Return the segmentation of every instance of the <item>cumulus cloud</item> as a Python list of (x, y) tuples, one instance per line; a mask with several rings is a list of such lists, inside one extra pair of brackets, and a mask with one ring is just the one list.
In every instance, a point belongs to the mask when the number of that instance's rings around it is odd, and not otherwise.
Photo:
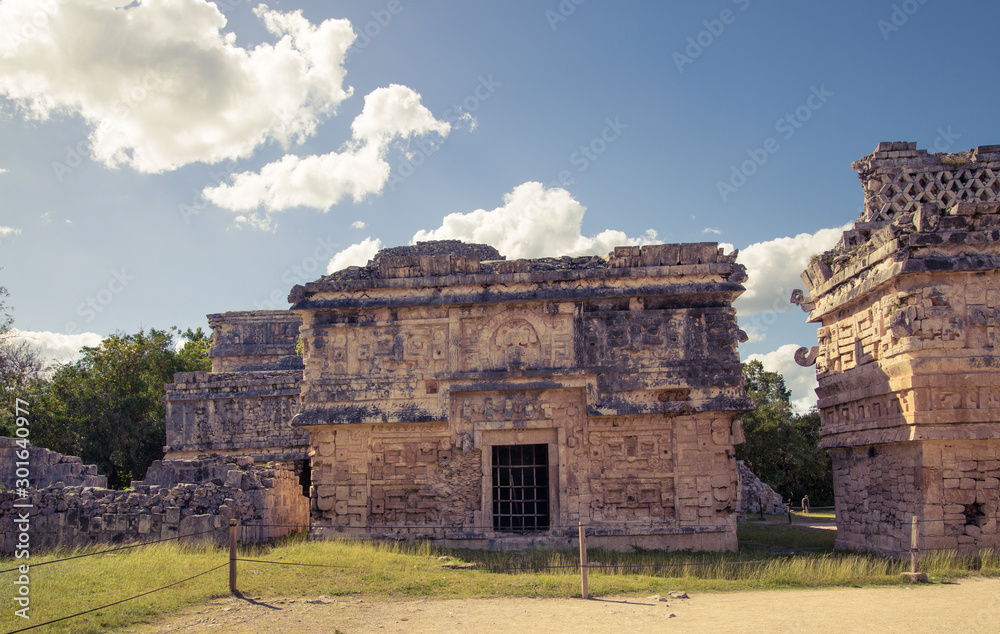
[(358, 221), (353, 222), (351, 225), (353, 228), (361, 230), (367, 227), (367, 224), (363, 221), (358, 220)]
[(41, 357), (44, 365), (73, 362), (81, 357), (81, 348), (85, 346), (92, 347), (99, 345), (103, 338), (100, 334), (88, 332), (73, 335), (44, 331), (26, 331), (13, 329), (11, 337), (13, 341), (26, 341)]
[(113, 0), (78, 0), (73, 2), (6, 0), (0, 4), (0, 95), (16, 103), (26, 117), (45, 119), (57, 114), (79, 115), (88, 124), (92, 157), (110, 167), (125, 165), (142, 172), (159, 173), (194, 162), (211, 163), (250, 156), (258, 146), (273, 141), (286, 146), (303, 140), (352, 93), (344, 84), (343, 56), (356, 37), (348, 20), (327, 20), (314, 26), (298, 12), (283, 13), (259, 4), (253, 11), (276, 41), (249, 48), (237, 47), (235, 34), (222, 32), (228, 22), (214, 3), (197, 0), (149, 0), (128, 4)]
[(817, 399), (814, 391), (818, 385), (815, 373), (815, 367), (801, 367), (794, 360), (794, 354), (799, 346), (792, 344), (786, 344), (773, 351), (763, 354), (751, 354), (744, 361), (759, 360), (766, 371), (779, 372), (784, 377), (786, 386), (791, 392), (792, 403), (796, 413), (803, 414), (816, 405)]
[(264, 212), (243, 215), (251, 223), (259, 223), (271, 213), (298, 206), (305, 206), (325, 211), (349, 195), (357, 203), (368, 195), (381, 192), (389, 178), (390, 166), (386, 159), (391, 143), (396, 140), (433, 134), (445, 137), (451, 130), (450, 124), (436, 119), (420, 101), (420, 95), (409, 87), (393, 84), (376, 90), (366, 96), (363, 110), (352, 123), (352, 137), (343, 151), (305, 157), (285, 155), (282, 159), (264, 166), (259, 172), (248, 171), (234, 175), (232, 183), (204, 189), (202, 195), (217, 206), (234, 211), (248, 212), (263, 206)]
[(364, 266), (381, 248), (381, 240), (367, 237), (360, 243), (354, 244), (335, 254), (328, 264), (327, 270), (327, 274), (344, 269), (350, 266)]
[(630, 238), (622, 231), (606, 230), (591, 237), (582, 234), (582, 220), (586, 210), (567, 190), (558, 187), (548, 188), (538, 182), (525, 182), (504, 196), (503, 205), (489, 211), (481, 209), (466, 213), (453, 213), (444, 218), (441, 226), (435, 229), (417, 231), (412, 241), (455, 239), (492, 245), (510, 259), (570, 255), (606, 255), (616, 246), (648, 244), (656, 241), (656, 232), (649, 228), (642, 237)]
[(796, 308), (788, 302), (794, 288), (805, 288), (799, 274), (808, 266), (811, 256), (833, 247), (844, 231), (852, 226), (846, 225), (841, 227), (822, 229), (814, 233), (802, 233), (792, 237), (784, 237), (752, 244), (740, 251), (738, 261), (747, 267), (748, 281), (744, 284), (747, 291), (736, 300), (735, 305), (741, 317), (768, 311), (783, 312)]
[(0, 225), (0, 238), (4, 238), (11, 235), (18, 235), (21, 233), (21, 229), (17, 228), (9, 227)]
[[(418, 231), (409, 242), (454, 239), (494, 246), (504, 255), (511, 259), (569, 255), (606, 255), (616, 246), (650, 244), (656, 242), (656, 232), (649, 228), (642, 237), (633, 238), (618, 230), (605, 230), (590, 238), (582, 234), (582, 220), (586, 209), (564, 188), (547, 188), (537, 182), (526, 182), (504, 196), (504, 205), (489, 211), (480, 209), (465, 214), (456, 213), (446, 216), (438, 229)], [(351, 265), (364, 265), (381, 247), (381, 241), (369, 237), (337, 254), (328, 264), (328, 272), (333, 272)]]
[(5, 168), (0, 168), (0, 175), (7, 173), (9, 170)]
[(703, 233), (717, 235), (721, 235), (723, 231), (713, 228), (707, 227), (701, 232)]

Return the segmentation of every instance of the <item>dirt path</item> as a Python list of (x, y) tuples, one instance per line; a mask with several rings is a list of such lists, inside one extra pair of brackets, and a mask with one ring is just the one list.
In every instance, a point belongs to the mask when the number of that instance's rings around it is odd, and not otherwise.
[(124, 630), (132, 633), (221, 632), (295, 632), (299, 634), (318, 632), (493, 632), (681, 632), (850, 632), (871, 631), (913, 634), (923, 632), (1000, 632), (1000, 579), (972, 579), (950, 584), (885, 588), (772, 591), (725, 593), (692, 593), (690, 598), (622, 597), (585, 601), (580, 599), (479, 599), (372, 602), (366, 599), (348, 598), (285, 599), (266, 598), (218, 600), (156, 624)]

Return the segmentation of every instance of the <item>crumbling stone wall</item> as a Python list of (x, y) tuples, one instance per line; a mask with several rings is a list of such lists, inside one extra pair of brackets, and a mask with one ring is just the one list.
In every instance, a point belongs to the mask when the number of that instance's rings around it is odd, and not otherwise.
[[(98, 474), (96, 465), (84, 465), (82, 459), (76, 456), (66, 456), (56, 452), (27, 443), (28, 447), (30, 464), (28, 482), (32, 488), (44, 488), (60, 482), (68, 486), (107, 487), (107, 477)], [(19, 444), (27, 441), (14, 438), (0, 437), (0, 485), (13, 489), (13, 483), (17, 480), (16, 473), (20, 460), (17, 455), (22, 449)]]
[(741, 516), (747, 516), (755, 513), (782, 514), (787, 512), (785, 501), (772, 487), (765, 483), (742, 461), (737, 461), (737, 472), (740, 488), (740, 498), (739, 511)]
[[(439, 538), (476, 546), (569, 545), (581, 520), (596, 527), (597, 545), (734, 550), (737, 492), (733, 446), (743, 440), (738, 414), (752, 406), (743, 394), (737, 343), (742, 340), (730, 302), (743, 291), (744, 269), (712, 243), (617, 248), (611, 256), (505, 261), (492, 247), (447, 241), (383, 250), (365, 267), (352, 267), (291, 291), (292, 310), (301, 318), (305, 367), (300, 410), (292, 424), (309, 431), (312, 454), (312, 531), (314, 535), (341, 534)], [(546, 446), (551, 527), (523, 536), (494, 529), (493, 447)]]
[[(278, 537), (308, 527), (308, 499), (302, 495), (297, 476), (287, 467), (275, 464), (255, 464), (251, 458), (225, 458), (216, 456), (187, 461), (167, 461), (154, 463), (146, 480), (134, 483), (131, 490), (120, 491), (88, 486), (67, 486), (60, 482), (43, 489), (31, 490), (26, 502), (12, 490), (0, 491), (0, 552), (13, 553), (19, 534), (14, 524), (18, 514), (28, 512), (30, 522), (31, 551), (64, 546), (78, 547), (96, 543), (116, 543), (155, 540), (187, 536), (200, 540), (227, 543), (230, 518), (236, 517), (242, 526), (240, 538), (247, 541), (259, 541)], [(15, 508), (14, 503), (31, 505), (29, 509)]]
[(301, 473), (306, 462), (308, 434), (289, 425), (298, 408), (303, 359), (295, 353), (300, 320), (289, 311), (247, 311), (208, 315), (213, 332), (212, 372), (176, 373), (173, 384), (166, 385), (166, 458), (170, 460), (189, 458), (208, 452), (255, 457), (259, 461), (288, 461)]
[(1000, 372), (993, 361), (1000, 343), (1000, 146), (984, 146), (956, 154), (930, 154), (907, 143), (881, 143), (874, 153), (853, 164), (865, 189), (864, 213), (833, 250), (817, 256), (802, 276), (809, 289), (809, 297), (797, 291), (792, 300), (810, 312), (809, 321), (823, 323), (818, 332), (819, 345), (796, 354), (801, 364), (816, 363), (822, 442), (833, 454), (839, 547), (897, 551), (909, 548), (909, 520), (914, 513), (924, 520), (920, 536), (925, 547), (962, 547), (998, 544), (995, 460), (1000, 450)]

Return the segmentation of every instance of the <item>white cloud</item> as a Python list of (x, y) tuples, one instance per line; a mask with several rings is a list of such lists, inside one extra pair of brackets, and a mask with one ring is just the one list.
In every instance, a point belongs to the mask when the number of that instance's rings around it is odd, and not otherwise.
[(739, 252), (738, 261), (747, 267), (748, 280), (745, 284), (747, 291), (736, 300), (735, 305), (741, 317), (767, 311), (782, 312), (799, 309), (789, 303), (792, 290), (796, 288), (805, 289), (799, 274), (808, 266), (811, 256), (833, 247), (843, 232), (853, 225), (835, 228), (823, 229), (811, 234), (804, 233), (791, 237), (783, 237), (768, 241), (752, 244)]
[(351, 225), (353, 228), (361, 230), (367, 227), (367, 224), (363, 221), (358, 220), (358, 221), (353, 222)]
[(356, 38), (347, 20), (327, 20), (318, 25), (310, 24), (299, 12), (281, 13), (261, 4), (254, 11), (277, 42), (246, 48), (237, 47), (234, 33), (223, 33), (227, 20), (214, 4), (200, 0), (150, 0), (125, 6), (125, 0), (78, 0), (73, 2), (6, 0), (0, 4), (0, 32), (5, 33), (0, 49), (0, 94), (15, 102), (27, 117), (45, 119), (56, 114), (80, 115), (86, 122), (94, 158), (108, 166), (126, 165), (142, 172), (158, 173), (194, 162), (211, 163), (250, 156), (259, 145), (274, 141), (286, 146), (311, 136), (320, 122), (352, 93), (344, 84), (343, 55)]
[(480, 209), (466, 214), (454, 213), (444, 217), (441, 227), (429, 231), (421, 230), (414, 235), (412, 242), (431, 240), (458, 239), (468, 242), (490, 244), (510, 259), (570, 255), (606, 255), (616, 246), (647, 244), (655, 242), (657, 233), (650, 228), (641, 238), (630, 238), (622, 231), (606, 230), (592, 237), (582, 235), (582, 220), (586, 209), (564, 188), (547, 188), (538, 182), (525, 182), (504, 196), (504, 205), (489, 211)]
[[(606, 230), (592, 237), (582, 235), (581, 223), (586, 209), (563, 188), (546, 188), (539, 182), (526, 182), (504, 196), (504, 205), (490, 211), (480, 209), (466, 214), (456, 213), (446, 216), (439, 228), (432, 230), (419, 230), (411, 240), (411, 244), (418, 241), (456, 239), (472, 243), (484, 243), (495, 247), (504, 255), (512, 259), (570, 255), (607, 255), (616, 246), (650, 244), (656, 242), (656, 232), (649, 228), (641, 238), (630, 238), (622, 231)], [(328, 273), (353, 265), (364, 265), (381, 247), (381, 241), (369, 237), (337, 254), (328, 264)]]
[(383, 88), (378, 88), (366, 96), (364, 108), (352, 123), (352, 132), (355, 140), (363, 140), (371, 144), (384, 144), (395, 138), (406, 138), (434, 133), (445, 136), (451, 131), (451, 124), (436, 120), (428, 109), (420, 103), (420, 95), (408, 87), (395, 84)]
[(103, 338), (100, 334), (90, 332), (71, 335), (45, 331), (25, 331), (13, 329), (11, 339), (15, 341), (23, 340), (29, 343), (42, 357), (43, 364), (47, 366), (54, 363), (66, 363), (75, 361), (81, 357), (80, 350), (83, 346), (93, 347), (99, 345)]
[(328, 264), (327, 271), (328, 274), (347, 268), (349, 266), (365, 266), (370, 259), (381, 249), (381, 240), (367, 237), (360, 243), (354, 244), (335, 254)]
[(707, 227), (701, 232), (708, 234), (721, 235), (723, 231), (713, 228)]
[(794, 353), (800, 347), (794, 344), (786, 344), (773, 351), (763, 354), (751, 354), (744, 361), (760, 360), (766, 372), (779, 372), (784, 377), (786, 386), (791, 392), (792, 404), (797, 413), (804, 414), (812, 407), (816, 405), (817, 399), (814, 391), (818, 385), (815, 373), (815, 366), (805, 367), (799, 366), (794, 360)]
[(4, 174), (8, 172), (9, 170), (5, 168), (0, 168), (0, 174)]
[[(232, 183), (204, 189), (203, 196), (218, 206), (229, 210), (247, 212), (263, 206), (265, 212), (250, 214), (258, 219), (292, 207), (305, 206), (325, 211), (349, 195), (357, 203), (370, 194), (380, 193), (389, 179), (390, 166), (386, 159), (391, 141), (435, 133), (443, 137), (451, 131), (450, 123), (436, 120), (429, 110), (420, 103), (420, 95), (408, 87), (395, 84), (375, 90), (366, 96), (364, 108), (352, 124), (353, 137), (343, 151), (301, 158), (290, 154), (265, 166), (258, 172), (244, 172), (234, 175)], [(264, 223), (268, 221), (258, 220), (250, 222)]]
[(10, 235), (18, 235), (21, 233), (21, 229), (17, 228), (9, 227), (0, 225), (0, 238), (6, 237)]

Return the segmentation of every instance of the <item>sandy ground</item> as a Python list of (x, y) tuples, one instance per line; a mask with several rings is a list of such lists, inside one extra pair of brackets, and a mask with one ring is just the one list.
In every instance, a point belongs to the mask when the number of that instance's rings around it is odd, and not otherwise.
[(435, 632), (635, 632), (863, 632), (1000, 632), (1000, 579), (969, 579), (954, 583), (885, 588), (769, 591), (726, 593), (690, 593), (690, 598), (660, 597), (604, 597), (596, 599), (480, 599), (373, 602), (356, 598), (283, 599), (279, 598), (229, 598), (209, 603), (155, 624), (123, 630), (131, 633), (250, 632)]

